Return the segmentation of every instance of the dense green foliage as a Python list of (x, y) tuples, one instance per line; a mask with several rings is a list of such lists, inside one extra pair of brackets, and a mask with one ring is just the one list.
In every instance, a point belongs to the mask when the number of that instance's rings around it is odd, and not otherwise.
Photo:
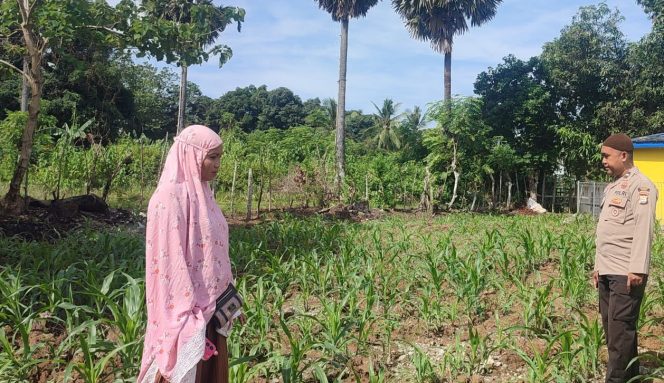
[[(430, 190), (439, 208), (452, 202), (455, 168), (459, 171), (458, 197), (451, 208), (504, 207), (509, 189), (512, 202), (522, 202), (527, 193), (578, 180), (600, 178), (598, 145), (610, 132), (623, 131), (635, 136), (661, 132), (664, 127), (664, 30), (659, 2), (640, 1), (653, 22), (652, 31), (638, 42), (628, 43), (620, 30), (621, 15), (604, 4), (584, 7), (553, 41), (546, 44), (541, 55), (524, 60), (513, 56), (479, 74), (475, 85), (476, 99), (451, 101), (447, 110), (434, 103), (426, 113), (418, 106), (401, 114), (399, 100), (385, 99), (374, 111), (346, 110), (347, 172), (343, 193), (346, 201), (356, 201), (368, 195), (373, 206), (417, 206), (425, 189), (427, 167), (432, 173)], [(103, 188), (111, 173), (117, 173), (114, 183), (147, 193), (155, 186), (159, 162), (175, 131), (178, 94), (178, 76), (171, 70), (135, 63), (118, 46), (117, 41), (92, 30), (76, 29), (69, 38), (70, 43), (50, 52), (44, 68), (45, 82), (41, 126), (32, 160), (30, 185), (49, 197), (59, 185), (68, 194)], [(258, 185), (258, 196), (272, 206), (324, 204), (330, 196), (334, 177), (334, 126), (338, 107), (334, 100), (302, 99), (288, 89), (253, 85), (233, 90), (216, 99), (205, 96), (195, 84), (189, 82), (185, 121), (205, 124), (220, 132), (228, 141), (217, 190), (225, 194), (232, 189), (233, 171), (237, 163), (235, 200), (245, 191), (247, 172), (251, 167)], [(3, 158), (0, 180), (8, 183), (19, 142), (17, 115), (19, 88), (18, 78), (5, 70), (0, 79), (3, 126), (0, 142)], [(69, 158), (64, 166), (49, 149), (65, 144), (58, 132), (66, 126), (80, 125), (91, 120), (84, 137), (70, 140)], [(98, 12), (121, 29), (110, 8), (100, 7)], [(138, 10), (121, 3), (114, 12), (129, 14)], [(154, 33), (143, 20), (132, 28), (147, 28), (144, 33)], [(18, 65), (18, 52), (4, 51)], [(157, 51), (143, 47), (143, 51), (155, 55)], [(554, 181), (552, 172), (563, 173)], [(118, 165), (129, 156), (128, 165)], [(53, 174), (62, 174), (57, 183)], [(461, 105), (475, 104), (470, 110)], [(457, 162), (452, 154), (457, 147)]]

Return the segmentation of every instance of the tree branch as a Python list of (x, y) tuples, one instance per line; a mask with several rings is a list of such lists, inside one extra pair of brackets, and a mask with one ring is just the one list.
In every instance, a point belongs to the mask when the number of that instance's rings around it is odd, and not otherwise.
[(124, 32), (121, 31), (107, 26), (89, 25), (84, 26), (87, 28), (100, 30), (104, 30), (111, 33), (121, 36), (124, 36)]
[(26, 77), (25, 73), (20, 69), (9, 62), (2, 59), (0, 59), (0, 64), (4, 64), (10, 68), (21, 74), (22, 76)]
[(17, 3), (18, 3), (19, 9), (23, 23), (27, 23), (32, 10), (32, 6), (30, 5), (28, 0), (18, 0)]

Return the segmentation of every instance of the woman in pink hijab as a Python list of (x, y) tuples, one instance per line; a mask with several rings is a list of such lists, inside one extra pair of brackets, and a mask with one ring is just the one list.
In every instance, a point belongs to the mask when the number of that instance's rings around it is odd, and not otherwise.
[[(207, 183), (215, 178), (223, 148), (221, 137), (206, 126), (194, 125), (186, 128), (177, 136), (168, 154), (158, 186), (149, 203), (146, 232), (146, 279), (147, 323), (141, 367), (137, 383), (220, 383), (228, 381), (228, 360), (225, 336), (230, 329), (232, 320), (227, 322), (224, 328), (215, 331), (212, 319), (215, 312), (217, 298), (226, 290), (233, 280), (228, 251), (228, 225)], [(210, 342), (215, 345), (219, 353), (204, 361), (204, 350)]]

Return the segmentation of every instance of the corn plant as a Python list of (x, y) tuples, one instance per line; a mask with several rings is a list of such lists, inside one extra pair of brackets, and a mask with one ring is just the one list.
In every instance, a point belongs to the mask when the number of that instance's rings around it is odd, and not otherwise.
[(577, 355), (583, 350), (575, 340), (572, 331), (565, 331), (560, 334), (559, 341), (557, 375), (556, 380), (562, 382), (582, 382), (586, 380), (582, 370), (579, 369), (577, 363)]
[(8, 381), (27, 382), (32, 374), (39, 364), (49, 360), (46, 358), (35, 358), (35, 354), (46, 345), (39, 343), (31, 345), (27, 336), (32, 328), (33, 320), (29, 318), (21, 327), (19, 331), (21, 338), (19, 344), (22, 346), (18, 349), (14, 348), (15, 339), (8, 338), (4, 329), (0, 328), (0, 342), (2, 353), (4, 360), (0, 360), (0, 377), (4, 373)]
[[(94, 321), (89, 321), (85, 323), (86, 331), (78, 334), (79, 348), (77, 352), (81, 352), (83, 360), (80, 362), (74, 361), (70, 362), (65, 371), (64, 378), (65, 383), (71, 379), (72, 371), (76, 371), (83, 380), (87, 383), (94, 383), (101, 382), (104, 371), (116, 354), (126, 348), (131, 346), (131, 344), (122, 345), (117, 347), (102, 338), (100, 338)], [(96, 354), (101, 352), (105, 354), (102, 358), (98, 360)]]
[(468, 374), (481, 373), (485, 373), (486, 369), (485, 365), (488, 358), (494, 350), (501, 347), (501, 344), (494, 344), (489, 333), (483, 337), (470, 323), (468, 326), (468, 342), (469, 346), (468, 355), (468, 363), (470, 367)]
[(417, 345), (410, 344), (414, 351), (411, 361), (415, 367), (416, 377), (417, 382), (432, 382), (437, 381), (437, 377), (434, 370), (432, 363), (427, 354), (422, 351)]
[(279, 319), (281, 328), (288, 341), (290, 348), (290, 353), (287, 355), (279, 355), (275, 358), (277, 366), (280, 372), (283, 383), (294, 383), (303, 381), (304, 373), (312, 366), (318, 363), (321, 359), (307, 360), (307, 353), (311, 351), (315, 345), (310, 333), (306, 333), (302, 332), (299, 336), (295, 336), (291, 331), (282, 314)]
[[(322, 328), (321, 335), (322, 337), (321, 346), (326, 353), (330, 353), (333, 360), (337, 360), (338, 357), (344, 358), (344, 364), (348, 356), (348, 344), (351, 339), (348, 335), (352, 327), (352, 317), (344, 313), (348, 310), (348, 303), (352, 295), (357, 292), (349, 291), (342, 299), (329, 301), (326, 299), (321, 300), (322, 309), (320, 318), (314, 317)], [(353, 307), (349, 308), (353, 313)]]
[(545, 345), (541, 350), (536, 346), (530, 347), (530, 353), (520, 348), (513, 346), (511, 347), (526, 364), (527, 370), (527, 376), (528, 382), (545, 382), (554, 381), (557, 374), (556, 367), (561, 355), (556, 348), (559, 339), (565, 333), (561, 333), (553, 337), (548, 338), (544, 337)]
[[(139, 366), (142, 347), (141, 342), (146, 320), (145, 313), (144, 294), (144, 284), (139, 280), (135, 279), (125, 273), (124, 275), (127, 281), (123, 287), (111, 292), (104, 296), (109, 310), (113, 318), (104, 319), (104, 322), (113, 327), (118, 333), (119, 346), (123, 346), (119, 352), (123, 365), (128, 367), (123, 370), (125, 377), (137, 375), (138, 371), (128, 366)], [(115, 301), (122, 299), (120, 303)]]
[(554, 311), (552, 303), (552, 296), (553, 280), (546, 284), (548, 285), (530, 290), (524, 298), (523, 325), (541, 333), (548, 333), (553, 327), (553, 315)]
[(455, 334), (453, 343), (447, 346), (442, 360), (439, 366), (440, 376), (451, 377), (456, 377), (461, 374), (465, 374), (473, 369), (468, 361), (464, 346), (460, 340), (459, 334)]
[[(385, 375), (383, 370), (379, 369), (376, 373), (373, 362), (370, 359), (369, 364), (368, 379), (368, 383), (385, 383), (386, 381)], [(355, 380), (358, 381), (359, 383), (359, 380)]]
[(601, 348), (604, 344), (604, 333), (601, 324), (597, 318), (591, 319), (586, 316), (583, 312), (577, 309), (575, 321), (578, 325), (578, 336), (577, 340), (580, 345), (580, 351), (578, 355), (578, 361), (577, 366), (584, 375), (591, 376), (599, 371), (599, 353)]
[(257, 359), (255, 355), (249, 356), (242, 356), (241, 351), (240, 342), (233, 338), (228, 343), (229, 367), (229, 381), (236, 383), (246, 383), (251, 381), (256, 376), (260, 374), (267, 375), (267, 370), (263, 362), (259, 362), (253, 365), (249, 364)]
[(630, 366), (638, 360), (641, 361), (646, 361), (655, 366), (654, 368), (649, 369), (647, 373), (641, 374), (629, 380), (628, 383), (646, 382), (653, 381), (655, 382), (664, 378), (664, 357), (660, 354), (644, 354), (638, 356), (631, 361), (628, 366)]

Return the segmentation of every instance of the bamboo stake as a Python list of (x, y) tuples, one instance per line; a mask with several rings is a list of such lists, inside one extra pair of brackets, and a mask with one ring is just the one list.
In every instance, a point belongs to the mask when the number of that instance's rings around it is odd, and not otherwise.
[(252, 211), (253, 186), (252, 171), (251, 167), (248, 172), (248, 178), (247, 199), (247, 203), (246, 220), (248, 221), (251, 219)]
[(168, 132), (166, 132), (166, 134), (164, 144), (161, 155), (159, 173), (159, 179), (163, 170), (164, 164), (164, 159), (166, 148), (168, 144)]
[(234, 214), (234, 199), (235, 189), (237, 170), (238, 165), (237, 160), (236, 160), (234, 164), (234, 169), (232, 182), (231, 195), (231, 200), (230, 213), (232, 217)]

